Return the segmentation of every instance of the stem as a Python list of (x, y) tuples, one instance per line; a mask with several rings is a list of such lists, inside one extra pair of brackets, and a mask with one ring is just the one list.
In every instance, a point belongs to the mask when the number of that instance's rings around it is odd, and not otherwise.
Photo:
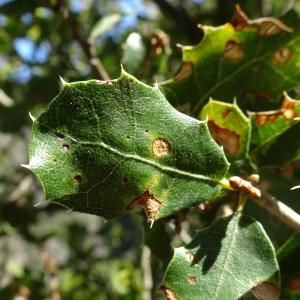
[(244, 209), (247, 199), (247, 197), (243, 192), (239, 192), (238, 203), (237, 211), (238, 213), (242, 213)]
[[(274, 216), (283, 223), (300, 233), (300, 215), (288, 206), (271, 195), (266, 192), (259, 189), (253, 186), (251, 182), (241, 178), (237, 176), (230, 177), (228, 182), (230, 188), (238, 192), (244, 193), (245, 197), (248, 197), (254, 201), (259, 205), (265, 209), (272, 215)], [(223, 187), (226, 188), (227, 183), (225, 179), (223, 179)]]
[(299, 233), (300, 233), (300, 215), (288, 206), (271, 195), (266, 192), (262, 192), (261, 198), (258, 199), (252, 198), (252, 200), (265, 209), (272, 215), (282, 222), (283, 223), (292, 228)]
[(102, 80), (110, 80), (110, 77), (98, 56), (97, 56), (94, 48), (92, 44), (89, 40), (84, 38), (80, 33), (78, 29), (78, 27), (74, 19), (74, 18), (71, 17), (70, 13), (67, 8), (64, 0), (60, 0), (58, 6), (58, 8), (66, 24), (69, 28), (72, 34), (74, 39), (77, 40), (89, 62), (90, 65), (95, 74)]

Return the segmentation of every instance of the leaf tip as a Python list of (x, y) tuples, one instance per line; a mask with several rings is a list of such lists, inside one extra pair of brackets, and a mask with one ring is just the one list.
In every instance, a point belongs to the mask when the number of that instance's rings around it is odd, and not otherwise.
[(32, 170), (31, 166), (28, 164), (20, 164), (20, 166), (29, 170)]
[(150, 222), (150, 228), (151, 230), (153, 226), (155, 221), (153, 218)]
[(120, 64), (121, 72), (120, 73), (120, 77), (126, 76), (130, 75), (125, 71), (123, 64)]
[(153, 86), (154, 90), (160, 90), (159, 87), (158, 81), (156, 79)]
[(68, 84), (59, 74), (59, 79), (62, 87), (63, 87)]
[(33, 123), (34, 122), (36, 121), (36, 119), (29, 111), (29, 116)]

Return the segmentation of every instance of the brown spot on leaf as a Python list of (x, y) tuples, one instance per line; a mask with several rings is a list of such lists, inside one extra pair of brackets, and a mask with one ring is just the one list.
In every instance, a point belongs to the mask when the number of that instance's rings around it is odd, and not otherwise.
[(287, 47), (285, 47), (278, 49), (273, 55), (273, 62), (277, 65), (283, 65), (287, 63), (290, 59), (292, 55), (292, 51), (291, 49)]
[(147, 191), (135, 199), (131, 202), (129, 204), (127, 207), (127, 210), (131, 210), (141, 206), (144, 208), (147, 218), (147, 219), (150, 223), (154, 223), (156, 213), (157, 213), (160, 208), (161, 204), (156, 198)]
[(222, 128), (217, 125), (212, 121), (208, 121), (208, 124), (211, 134), (218, 144), (223, 146), (226, 153), (232, 155), (236, 155), (239, 153), (240, 149), (240, 136), (236, 133), (225, 128)]
[(243, 12), (239, 5), (237, 3), (236, 7), (236, 11), (235, 14), (230, 23), (234, 26), (234, 28), (238, 31), (242, 30), (247, 24), (249, 19), (247, 15)]
[(248, 24), (250, 27), (254, 27), (258, 28), (258, 32), (260, 36), (272, 36), (277, 35), (284, 32), (292, 32), (292, 28), (291, 28), (286, 25), (280, 20), (276, 18), (270, 17), (264, 17), (262, 18), (261, 18), (249, 21)]
[(65, 152), (69, 151), (70, 146), (69, 145), (69, 144), (64, 143), (62, 146), (62, 150)]
[(223, 118), (226, 118), (232, 111), (232, 109), (226, 109), (222, 114)]
[(261, 282), (259, 283), (251, 289), (251, 293), (255, 296), (256, 299), (261, 300), (278, 300), (280, 297), (280, 289), (274, 284), (270, 282)]
[(195, 285), (197, 283), (197, 279), (196, 276), (189, 276), (187, 280), (190, 285)]
[(255, 118), (256, 123), (258, 126), (262, 126), (266, 124), (267, 123), (273, 123), (278, 117), (282, 116), (288, 121), (292, 121), (293, 119), (297, 117), (296, 107), (300, 104), (300, 100), (296, 100), (291, 98), (285, 91), (284, 94), (284, 99), (281, 106), (279, 110), (262, 112), (252, 113)]
[(145, 129), (144, 132), (145, 135), (149, 135), (150, 131), (149, 133), (149, 130)]
[(264, 36), (264, 37), (277, 35), (286, 32), (291, 32), (294, 30), (293, 29), (284, 24), (282, 21), (276, 18), (271, 17), (267, 17), (259, 18), (254, 20), (250, 20), (247, 16), (241, 9), (239, 5), (236, 5), (236, 12), (234, 17), (233, 18), (230, 23), (234, 26), (235, 30), (240, 31), (247, 27), (253, 28), (257, 28), (259, 36)]
[(181, 68), (179, 72), (174, 78), (173, 80), (176, 82), (182, 81), (186, 79), (192, 74), (193, 68), (193, 63), (191, 62), (183, 62), (181, 66)]
[(169, 154), (171, 150), (171, 146), (167, 140), (162, 138), (158, 138), (154, 140), (152, 144), (152, 152), (154, 157), (157, 158), (163, 157)]
[(173, 290), (170, 289), (164, 286), (163, 286), (160, 288), (164, 294), (166, 300), (178, 300)]
[(194, 258), (194, 254), (191, 252), (187, 252), (186, 255), (186, 257), (189, 262), (193, 262)]
[(235, 62), (239, 61), (245, 56), (245, 52), (243, 47), (242, 44), (239, 43), (233, 40), (230, 40), (226, 42), (225, 48), (223, 54), (224, 59), (228, 61)]
[(59, 132), (55, 132), (55, 134), (58, 138), (63, 139), (65, 137), (64, 134), (63, 134)]
[(79, 175), (74, 176), (74, 183), (79, 184), (83, 183), (83, 181), (84, 181), (82, 176), (78, 174)]
[(126, 176), (122, 177), (122, 181), (121, 179), (122, 184), (127, 184), (129, 182), (129, 178)]
[(252, 183), (239, 177), (240, 176), (233, 176), (229, 178), (229, 183), (231, 187), (237, 191), (245, 192), (248, 195), (252, 198), (257, 199), (259, 199), (261, 196), (261, 191), (257, 188), (252, 185)]

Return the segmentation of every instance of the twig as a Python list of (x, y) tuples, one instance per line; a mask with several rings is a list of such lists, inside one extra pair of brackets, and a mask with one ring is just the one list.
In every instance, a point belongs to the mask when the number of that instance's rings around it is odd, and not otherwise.
[[(258, 204), (283, 223), (300, 233), (300, 215), (288, 206), (271, 195), (265, 191), (264, 191), (252, 185), (259, 179), (257, 179), (252, 182), (241, 178), (237, 176), (232, 176), (234, 177), (229, 178), (228, 185), (229, 187), (238, 192), (243, 193)], [(249, 179), (251, 180), (252, 174)]]
[(70, 13), (67, 8), (64, 0), (60, 0), (56, 9), (58, 9), (62, 16), (66, 24), (69, 28), (72, 33), (74, 39), (78, 42), (86, 56), (92, 69), (99, 78), (103, 80), (110, 80), (110, 77), (104, 67), (101, 61), (98, 56), (97, 56), (94, 48), (91, 42), (87, 39), (83, 38), (78, 29), (78, 27), (74, 19), (74, 18), (71, 17)]
[(265, 209), (272, 215), (282, 222), (283, 223), (292, 228), (299, 233), (300, 233), (300, 215), (288, 206), (271, 195), (266, 192), (262, 192), (261, 198), (257, 199), (258, 198), (252, 198), (256, 203)]

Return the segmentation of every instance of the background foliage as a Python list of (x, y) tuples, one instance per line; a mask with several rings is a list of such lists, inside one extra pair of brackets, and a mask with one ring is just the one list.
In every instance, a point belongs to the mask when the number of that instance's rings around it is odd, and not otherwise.
[[(28, 116), (28, 110), (35, 116), (42, 112), (60, 88), (59, 75), (67, 81), (85, 80), (99, 77), (98, 69), (90, 63), (93, 57), (99, 57), (111, 79), (119, 76), (121, 61), (127, 71), (146, 83), (161, 82), (170, 78), (178, 71), (181, 63), (181, 51), (175, 44), (195, 44), (201, 40), (202, 32), (197, 28), (196, 23), (219, 25), (231, 19), (234, 13), (235, 1), (227, 0), (204, 1), (198, 0), (173, 1), (107, 0), (64, 1), (48, 0), (25, 1), (17, 0), (1, 0), (0, 5), (0, 191), (0, 299), (157, 299), (161, 296), (157, 289), (162, 276), (163, 263), (154, 256), (170, 258), (172, 250), (162, 247), (163, 242), (171, 241), (173, 246), (180, 246), (189, 241), (195, 231), (209, 223), (220, 210), (229, 208), (221, 203), (209, 206), (204, 214), (202, 206), (158, 224), (150, 231), (145, 227), (143, 215), (126, 215), (108, 223), (95, 216), (66, 212), (63, 207), (44, 202), (39, 182), (19, 165), (28, 161), (27, 143), (30, 132), (31, 122)], [(261, 221), (280, 254), (279, 258), (285, 299), (300, 299), (300, 263), (298, 258), (300, 244), (297, 236), (292, 236), (292, 248), (286, 256), (284, 248), (280, 248), (293, 233), (290, 229), (275, 221), (258, 207), (249, 203), (246, 210)], [(300, 167), (297, 161), (280, 168), (268, 168), (262, 172), (262, 183), (276, 196), (300, 213), (299, 192), (285, 193), (288, 189), (300, 183)], [(269, 15), (279, 16), (293, 7), (300, 14), (300, 5), (299, 1), (267, 0), (239, 1), (244, 11), (253, 18)], [(157, 242), (151, 237), (158, 230), (165, 238)], [(148, 248), (142, 245), (145, 239), (154, 254), (150, 264)], [(293, 94), (298, 95), (299, 91), (295, 89)], [(177, 227), (179, 219), (182, 228)]]

